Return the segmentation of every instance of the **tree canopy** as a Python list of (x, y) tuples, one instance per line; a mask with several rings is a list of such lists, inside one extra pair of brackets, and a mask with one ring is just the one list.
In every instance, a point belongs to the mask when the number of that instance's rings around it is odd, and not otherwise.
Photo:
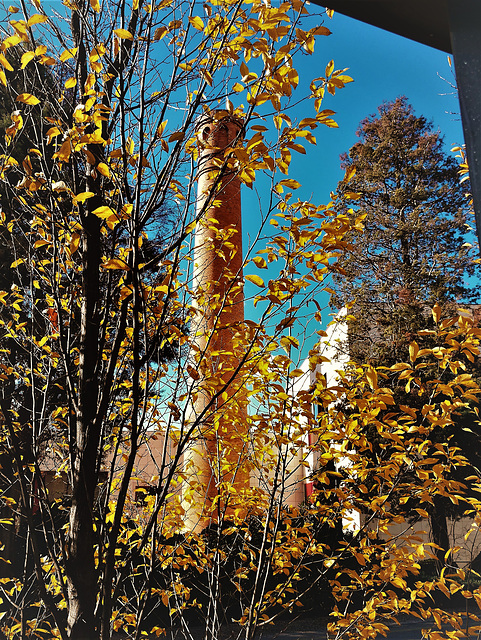
[[(360, 357), (375, 357), (376, 344), (391, 342), (391, 363), (403, 353), (415, 331), (423, 327), (427, 310), (436, 303), (457, 305), (477, 301), (477, 282), (469, 278), (479, 271), (475, 261), (475, 249), (470, 243), (473, 239), (469, 232), (470, 215), (466, 193), (469, 187), (459, 181), (459, 168), (455, 159), (445, 151), (442, 137), (425, 117), (416, 115), (405, 96), (379, 106), (378, 113), (363, 119), (357, 131), (358, 141), (341, 159), (347, 178), (339, 184), (336, 204), (356, 225), (348, 235), (350, 248), (338, 263), (343, 273), (337, 277), (334, 304), (339, 307), (355, 301), (357, 319), (364, 327), (351, 333), (366, 334), (365, 349), (358, 343)], [(385, 348), (382, 357), (386, 365), (387, 354)]]
[[(14, 103), (1, 145), (2, 232), (11, 247), (19, 247), (9, 266), (12, 284), (0, 293), (0, 394), (2, 470), (1, 526), (14, 532), (21, 559), (1, 581), (1, 633), (10, 640), (34, 637), (79, 640), (109, 640), (118, 633), (137, 640), (169, 633), (191, 639), (199, 625), (204, 639), (218, 640), (226, 623), (233, 623), (236, 637), (250, 640), (273, 621), (324, 594), (332, 632), (340, 638), (376, 637), (401, 613), (414, 613), (430, 625), (476, 626), (477, 618), (447, 612), (430, 598), (462, 590), (465, 598), (481, 601), (481, 590), (459, 570), (424, 580), (420, 562), (433, 554), (431, 545), (406, 532), (407, 518), (390, 505), (413, 497), (428, 503), (439, 491), (471, 509), (470, 531), (474, 534), (481, 512), (479, 502), (446, 472), (467, 463), (448, 440), (434, 441), (434, 428), (452, 424), (457, 412), (469, 412), (481, 389), (460, 363), (479, 346), (479, 329), (466, 318), (446, 324), (435, 312), (436, 347), (412, 352), (410, 361), (394, 365), (390, 372), (417, 388), (424, 401), (421, 425), (411, 434), (416, 407), (396, 407), (391, 389), (382, 386), (382, 373), (367, 363), (335, 383), (327, 382), (319, 344), (310, 351), (306, 367), (299, 367), (303, 309), (317, 302), (316, 320), (323, 321), (318, 299), (345, 251), (352, 222), (344, 209), (295, 197), (300, 184), (291, 173), (291, 158), (316, 142), (315, 130), (337, 125), (322, 100), (352, 80), (329, 59), (322, 76), (301, 84), (296, 66), (299, 55), (312, 54), (317, 40), (329, 36), (324, 14), (312, 17), (298, 0), (273, 4), (267, 1), (213, 0), (200, 4), (188, 1), (105, 0), (53, 3), (19, 2), (2, 28), (0, 81)], [(245, 276), (232, 267), (237, 229), (222, 223), (220, 204), (235, 179), (246, 189), (264, 190), (241, 261)], [(194, 248), (200, 228), (220, 250), (211, 258), (221, 263), (222, 279), (195, 283), (200, 261)], [(225, 147), (214, 147), (198, 133), (206, 118), (214, 125), (239, 122), (238, 132)], [(366, 424), (392, 442), (392, 454), (372, 470)], [(242, 292), (252, 300), (256, 317), (226, 322), (224, 310), (237, 303)], [(197, 197), (203, 153), (209, 155), (208, 187)], [(355, 514), (366, 516), (354, 537), (341, 526)], [(208, 478), (198, 471), (199, 448), (208, 455)], [(219, 330), (230, 332), (229, 348), (224, 351), (217, 340)], [(203, 530), (191, 526), (186, 514), (195, 507)], [(303, 501), (306, 480), (314, 483), (314, 492)], [(303, 118), (296, 118), (290, 107), (303, 103)], [(352, 472), (339, 477), (347, 457)], [(312, 380), (300, 385), (308, 367)], [(237, 484), (236, 473), (251, 481)]]

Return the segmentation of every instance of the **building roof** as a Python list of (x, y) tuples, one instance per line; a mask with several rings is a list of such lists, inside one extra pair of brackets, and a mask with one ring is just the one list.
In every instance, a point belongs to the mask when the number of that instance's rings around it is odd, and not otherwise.
[[(448, 12), (446, 0), (328, 0), (328, 7), (342, 14), (394, 33), (447, 52), (452, 53)], [(326, 6), (324, 0), (313, 0), (315, 4)]]

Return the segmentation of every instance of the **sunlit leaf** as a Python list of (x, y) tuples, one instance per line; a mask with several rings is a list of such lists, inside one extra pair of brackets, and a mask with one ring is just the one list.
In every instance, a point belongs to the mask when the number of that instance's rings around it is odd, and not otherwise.
[(130, 268), (123, 260), (117, 259), (111, 259), (104, 262), (100, 265), (104, 269), (119, 270), (129, 270)]
[(17, 96), (16, 100), (25, 104), (30, 105), (36, 105), (40, 103), (40, 100), (36, 97), (29, 93), (22, 93)]
[(93, 212), (93, 214), (102, 219), (112, 217), (112, 216), (116, 216), (116, 212), (112, 209), (109, 207), (104, 205), (95, 209)]
[(378, 385), (378, 377), (377, 373), (375, 369), (371, 367), (369, 367), (366, 371), (365, 376), (366, 374), (366, 378), (370, 385), (373, 390), (377, 389)]
[(77, 233), (73, 233), (71, 239), (69, 246), (69, 250), (71, 255), (75, 254), (75, 253), (78, 249), (80, 243), (81, 235)]
[(92, 192), (81, 192), (75, 196), (75, 201), (78, 202), (82, 203), (86, 200), (94, 196), (95, 194)]
[(253, 262), (255, 263), (257, 267), (263, 269), (267, 268), (267, 264), (265, 260), (265, 259), (260, 256), (257, 256), (253, 258)]
[(204, 30), (204, 24), (202, 20), (199, 16), (194, 16), (196, 17), (189, 17), (189, 21), (192, 26), (196, 29), (200, 31)]
[(21, 68), (24, 69), (30, 61), (34, 59), (36, 55), (34, 51), (27, 51), (22, 55), (21, 60)]
[(77, 53), (78, 49), (76, 46), (75, 48), (65, 49), (60, 56), (60, 61), (64, 62), (69, 59), (75, 57), (76, 53)]
[(119, 28), (114, 30), (114, 32), (120, 39), (124, 39), (133, 40), (133, 36), (128, 30), (121, 28)]
[(13, 68), (9, 61), (8, 61), (2, 53), (0, 53), (0, 64), (6, 69), (10, 71), (13, 71)]
[(45, 240), (37, 240), (34, 244), (34, 248), (36, 249), (41, 247), (43, 246), (50, 245), (51, 243)]
[(250, 274), (244, 276), (246, 280), (254, 284), (259, 287), (264, 287), (264, 281), (257, 275), (250, 275)]
[(299, 182), (293, 179), (282, 179), (278, 184), (282, 186), (284, 186), (291, 189), (296, 189), (300, 187), (301, 185)]
[(409, 346), (409, 353), (411, 362), (414, 362), (417, 358), (419, 350), (419, 346), (416, 341), (413, 341)]
[(36, 24), (38, 24), (43, 23), (48, 21), (48, 17), (46, 15), (40, 14), (34, 14), (28, 19), (27, 23), (28, 27), (30, 27)]
[(108, 178), (110, 177), (110, 170), (107, 164), (102, 162), (101, 162), (97, 165), (97, 169), (100, 174)]

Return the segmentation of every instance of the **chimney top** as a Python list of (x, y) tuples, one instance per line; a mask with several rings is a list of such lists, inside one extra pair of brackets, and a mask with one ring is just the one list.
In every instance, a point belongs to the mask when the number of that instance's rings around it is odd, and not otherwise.
[(226, 110), (217, 110), (204, 114), (198, 118), (195, 128), (198, 140), (202, 147), (207, 148), (215, 148), (221, 150), (229, 146), (238, 137), (243, 137), (243, 120)]

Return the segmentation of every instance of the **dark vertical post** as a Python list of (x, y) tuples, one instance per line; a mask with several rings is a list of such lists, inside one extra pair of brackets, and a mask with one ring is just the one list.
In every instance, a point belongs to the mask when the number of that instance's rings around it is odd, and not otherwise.
[(481, 239), (481, 2), (477, 0), (448, 0), (449, 20), (452, 46), (466, 148), (475, 213), (478, 239)]

